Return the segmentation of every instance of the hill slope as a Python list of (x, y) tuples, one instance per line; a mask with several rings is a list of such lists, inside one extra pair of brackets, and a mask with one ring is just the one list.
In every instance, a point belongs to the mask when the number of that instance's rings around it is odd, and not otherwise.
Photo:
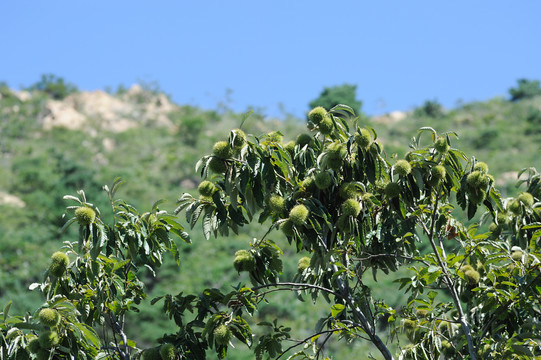
[[(59, 235), (58, 230), (63, 223), (62, 215), (66, 205), (61, 196), (84, 189), (89, 200), (101, 208), (104, 216), (108, 216), (108, 205), (100, 188), (119, 176), (128, 181), (121, 193), (122, 197), (143, 211), (149, 209), (155, 201), (162, 198), (168, 201), (163, 207), (173, 210), (175, 200), (182, 192), (194, 190), (200, 180), (193, 167), (201, 156), (209, 152), (214, 142), (223, 139), (230, 129), (239, 127), (246, 116), (226, 110), (210, 111), (171, 103), (165, 95), (134, 86), (128, 91), (113, 95), (102, 91), (74, 93), (59, 101), (42, 92), (17, 92), (4, 88), (0, 92), (0, 226), (0, 305), (14, 298), (14, 311), (22, 312), (40, 303), (39, 297), (28, 297), (26, 290), (29, 284), (39, 279), (51, 253), (73, 234)], [(541, 141), (541, 96), (516, 102), (511, 102), (498, 98), (483, 102), (470, 103), (435, 116), (428, 116), (426, 112), (395, 113), (366, 120), (377, 132), (389, 157), (405, 155), (407, 143), (420, 127), (431, 126), (439, 132), (454, 131), (460, 135), (451, 144), (488, 163), (500, 186), (509, 194), (513, 194), (517, 171), (529, 166), (541, 168), (539, 153)], [(170, 264), (161, 269), (159, 281), (150, 282), (151, 294), (174, 293), (229, 285), (240, 281), (231, 266), (231, 255), (253, 237), (260, 235), (258, 227), (251, 227), (240, 237), (206, 242), (195, 228), (192, 232), (194, 245), (182, 247), (182, 272)], [(283, 121), (265, 119), (253, 113), (244, 123), (243, 130), (258, 135), (279, 130), (291, 138), (306, 130), (302, 119)], [(142, 341), (148, 341), (163, 333), (166, 321), (160, 318), (159, 308), (142, 306), (143, 323), (132, 328), (135, 333), (144, 326)], [(266, 311), (305, 322), (312, 314), (285, 306)], [(285, 267), (285, 272), (294, 272), (296, 267), (295, 254), (289, 254), (292, 260)], [(204, 272), (199, 271), (200, 264), (208, 264), (209, 257), (216, 261)]]

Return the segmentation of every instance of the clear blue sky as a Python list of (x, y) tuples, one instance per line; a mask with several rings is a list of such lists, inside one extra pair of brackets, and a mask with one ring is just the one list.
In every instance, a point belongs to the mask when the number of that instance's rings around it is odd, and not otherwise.
[(0, 6), (0, 78), (14, 88), (31, 85), (44, 73), (53, 73), (85, 90), (103, 89), (107, 86), (130, 85), (141, 79), (148, 82), (155, 81), (179, 104), (189, 104), (213, 109), (224, 99), (227, 89), (231, 89), (231, 107), (242, 112), (250, 106), (264, 109), (266, 114), (279, 116), (278, 103), (287, 111), (301, 117), (308, 109), (308, 102), (318, 96), (323, 87), (349, 83), (358, 85), (358, 98), (364, 102), (363, 109), (369, 114), (411, 109), (429, 99), (436, 99), (449, 109), (460, 99), (466, 102), (507, 95), (508, 89), (516, 84), (518, 78), (541, 79), (541, 0), (507, 1), (464, 0), (444, 1), (339, 1), (304, 0), (216, 1), (37, 1), (1, 1)]

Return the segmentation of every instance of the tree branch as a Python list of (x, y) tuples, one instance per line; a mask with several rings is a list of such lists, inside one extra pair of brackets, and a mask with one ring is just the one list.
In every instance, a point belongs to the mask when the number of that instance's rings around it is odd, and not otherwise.
[(437, 192), (435, 195), (435, 201), (431, 216), (431, 220), (430, 229), (428, 229), (425, 223), (418, 217), (419, 222), (429, 239), (432, 248), (439, 264), (442, 269), (445, 284), (447, 285), (452, 297), (460, 316), (460, 322), (467, 341), (469, 354), (473, 360), (477, 360), (476, 352), (472, 337), (470, 328), (465, 316), (464, 312), (460, 303), (459, 297), (456, 291), (455, 285), (446, 265), (446, 264), (441, 257), (434, 240), (435, 225), (438, 206), (439, 198)]
[[(301, 288), (299, 290), (312, 289), (316, 289), (333, 295), (340, 298), (340, 295), (334, 291), (321, 286), (310, 284), (303, 283), (283, 282), (280, 283), (276, 283), (266, 284), (251, 288), (254, 292), (255, 291), (265, 288), (273, 287), (290, 286), (296, 288)], [(285, 289), (278, 289), (270, 291), (293, 290), (290, 288)]]
[[(350, 290), (344, 283), (340, 275), (336, 280), (340, 293), (341, 297), (344, 299), (351, 310), (360, 323), (360, 327), (366, 332), (369, 337), (371, 342), (375, 345), (382, 354), (386, 360), (393, 360), (393, 357), (389, 350), (378, 335), (376, 335), (375, 330), (369, 322), (365, 315), (360, 308), (356, 306)], [(336, 273), (338, 271), (338, 267), (333, 263), (333, 269)], [(334, 263), (333, 257), (331, 255), (330, 260)]]
[(371, 254), (366, 257), (362, 258), (353, 258), (353, 260), (362, 261), (371, 260), (369, 259), (380, 257), (391, 257), (404, 259), (414, 261), (421, 262), (427, 266), (431, 265), (428, 262), (421, 258), (417, 258), (409, 256), (393, 254)]
[(345, 329), (341, 328), (336, 329), (324, 330), (314, 334), (304, 339), (296, 341), (296, 343), (292, 345), (283, 351), (275, 360), (279, 359), (283, 356), (290, 350), (296, 347), (309, 341), (314, 337), (320, 335), (327, 334), (331, 334), (331, 335), (336, 332), (342, 331)]

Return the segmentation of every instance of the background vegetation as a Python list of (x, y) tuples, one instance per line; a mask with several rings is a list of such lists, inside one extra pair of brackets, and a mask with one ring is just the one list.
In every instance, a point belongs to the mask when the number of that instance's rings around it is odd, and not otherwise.
[[(67, 204), (61, 197), (84, 188), (88, 200), (104, 210), (109, 206), (101, 188), (118, 176), (128, 181), (118, 195), (143, 211), (148, 211), (157, 199), (167, 199), (162, 207), (172, 212), (177, 197), (184, 192), (195, 192), (200, 179), (194, 176), (194, 165), (226, 132), (242, 124), (246, 132), (262, 135), (279, 129), (285, 134), (298, 134), (304, 132), (306, 119), (290, 119), (284, 122), (276, 119), (266, 119), (260, 114), (238, 114), (227, 109), (205, 110), (187, 106), (176, 106), (167, 114), (172, 126), (164, 126), (152, 121), (143, 122), (135, 111), (129, 116), (138, 125), (121, 132), (104, 129), (92, 132), (87, 129), (44, 128), (43, 120), (50, 101), (77, 95), (77, 88), (50, 74), (28, 88), (29, 96), (25, 98), (4, 84), (0, 86), (0, 193), (17, 197), (22, 203), (2, 201), (0, 207), (0, 304), (13, 300), (12, 312), (20, 313), (39, 306), (43, 300), (37, 292), (28, 294), (28, 286), (42, 278), (51, 254), (67, 239), (77, 237), (73, 231), (60, 236), (59, 229), (65, 221), (62, 217)], [(459, 134), (459, 140), (453, 143), (467, 154), (474, 154), (487, 163), (496, 179), (504, 179), (500, 186), (508, 197), (516, 194), (517, 171), (529, 166), (540, 168), (539, 151), (541, 132), (541, 99), (538, 82), (522, 80), (510, 91), (510, 99), (497, 98), (486, 101), (464, 104), (454, 109), (444, 109), (432, 99), (398, 119), (390, 115), (363, 119), (384, 141), (384, 149), (388, 156), (402, 157), (408, 149), (403, 145), (421, 126), (430, 126), (442, 132), (452, 130)], [(246, 227), (240, 236), (205, 241), (199, 231), (192, 231), (192, 244), (177, 243), (181, 253), (180, 271), (171, 257), (167, 259), (155, 282), (150, 274), (149, 298), (166, 293), (194, 292), (205, 287), (220, 287), (242, 281), (231, 266), (234, 252), (260, 233), (257, 225)], [(141, 317), (128, 329), (141, 346), (152, 343), (169, 327), (174, 328), (174, 324), (166, 319), (159, 306), (151, 306), (147, 300), (140, 305)], [(281, 294), (283, 300), (268, 306), (260, 315), (265, 321), (265, 315), (282, 317), (287, 324), (300, 329), (298, 337), (308, 334), (311, 329), (305, 329), (299, 324), (312, 324), (313, 312), (324, 311), (316, 302), (312, 308), (291, 306), (286, 294)], [(111, 95), (135, 107), (156, 102), (160, 94), (159, 88), (147, 87), (135, 98), (125, 98), (125, 89)], [(398, 303), (403, 294), (389, 291), (387, 280), (383, 277), (376, 297), (385, 297), (388, 303)], [(350, 94), (342, 101), (360, 110), (362, 103), (355, 99), (355, 87), (345, 86)], [(328, 351), (339, 359), (356, 349), (337, 349), (330, 343)], [(285, 256), (292, 260), (284, 265), (284, 272), (296, 273), (296, 258)], [(233, 351), (230, 358), (247, 359), (252, 355)], [(324, 90), (320, 98), (338, 93), (329, 88)], [(274, 239), (277, 243), (287, 241), (278, 234)], [(99, 118), (89, 119), (98, 129)], [(105, 211), (102, 217), (112, 216)]]

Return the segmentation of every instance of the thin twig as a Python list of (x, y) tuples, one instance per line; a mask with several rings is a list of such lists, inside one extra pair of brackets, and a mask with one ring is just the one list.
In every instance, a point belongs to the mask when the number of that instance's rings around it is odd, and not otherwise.
[(400, 258), (408, 260), (420, 262), (428, 266), (430, 266), (428, 262), (421, 258), (417, 258), (409, 256), (394, 254), (371, 254), (366, 257), (362, 258), (353, 258), (353, 260), (361, 261), (365, 261), (369, 260), (373, 258), (382, 257), (389, 257)]
[(275, 360), (279, 359), (283, 356), (290, 350), (307, 342), (313, 338), (313, 337), (325, 334), (331, 334), (331, 335), (336, 332), (342, 331), (345, 329), (343, 328), (340, 328), (336, 329), (324, 330), (314, 334), (304, 339), (296, 341), (296, 343), (292, 345), (283, 351)]
[[(335, 296), (339, 297), (340, 295), (334, 291), (321, 286), (311, 284), (299, 283), (287, 282), (284, 282), (280, 283), (276, 283), (266, 284), (251, 288), (252, 291), (256, 291), (260, 289), (272, 287), (289, 286), (295, 287), (296, 288), (300, 287), (301, 288), (310, 288), (315, 289), (329, 293)], [(278, 289), (276, 290), (280, 290), (282, 289)], [(286, 289), (289, 290), (291, 289)]]

